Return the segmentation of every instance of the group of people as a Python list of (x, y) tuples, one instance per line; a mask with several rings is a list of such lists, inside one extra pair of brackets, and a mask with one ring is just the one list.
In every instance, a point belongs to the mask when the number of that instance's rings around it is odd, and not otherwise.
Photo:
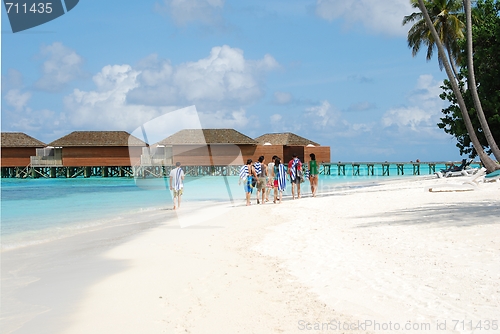
[[(272, 162), (265, 164), (265, 156), (260, 156), (258, 160), (254, 163), (252, 159), (248, 159), (245, 165), (241, 168), (239, 176), (239, 183), (243, 182), (246, 195), (246, 206), (250, 205), (253, 189), (257, 187), (257, 204), (263, 204), (269, 201), (269, 196), (272, 190), (274, 190), (274, 198), (273, 203), (281, 203), (283, 194), (286, 189), (287, 181), (287, 175), (291, 183), (291, 190), (293, 199), (301, 197), (301, 184), (307, 177), (310, 182), (312, 196), (315, 197), (317, 189), (319, 169), (316, 160), (315, 155), (311, 153), (308, 168), (305, 167), (295, 153), (292, 158), (288, 163), (288, 168), (285, 167), (280, 158), (276, 155), (272, 157)], [(175, 168), (170, 171), (169, 178), (169, 187), (173, 194), (173, 210), (180, 208), (181, 201), (181, 197), (183, 193), (183, 183), (185, 175), (181, 167), (181, 163), (177, 162)]]
[(240, 169), (240, 183), (243, 182), (246, 196), (246, 204), (248, 207), (251, 203), (251, 195), (254, 188), (257, 188), (257, 204), (263, 204), (269, 201), (270, 190), (274, 190), (274, 198), (273, 203), (281, 203), (283, 194), (286, 189), (287, 175), (291, 183), (291, 190), (293, 199), (301, 197), (301, 184), (307, 177), (310, 181), (312, 196), (315, 197), (317, 189), (319, 169), (316, 160), (315, 156), (312, 152), (310, 155), (309, 169), (305, 168), (295, 153), (288, 163), (288, 168), (286, 169), (280, 158), (276, 155), (272, 157), (272, 162), (265, 164), (265, 156), (260, 156), (258, 160), (254, 163), (252, 159), (248, 159), (245, 165)]

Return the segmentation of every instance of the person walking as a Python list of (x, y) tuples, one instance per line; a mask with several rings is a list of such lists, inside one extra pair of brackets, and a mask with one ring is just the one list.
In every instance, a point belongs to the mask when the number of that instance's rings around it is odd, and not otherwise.
[[(181, 163), (176, 161), (176, 168), (172, 169), (169, 175), (169, 184), (170, 188), (173, 192), (173, 210), (180, 208), (181, 202), (181, 197), (183, 193), (183, 181), (185, 176), (184, 172), (181, 168)], [(177, 200), (177, 206), (176, 203), (176, 198)]]
[(255, 170), (257, 177), (257, 204), (261, 204), (259, 198), (261, 197), (262, 204), (265, 204), (266, 186), (267, 166), (265, 163), (265, 157), (261, 155), (258, 159), (258, 161), (254, 163)]
[(309, 180), (311, 189), (312, 197), (316, 197), (319, 175), (319, 171), (315, 155), (316, 154), (312, 153), (310, 155), (311, 160), (309, 162)]
[(285, 167), (281, 162), (281, 160), (278, 156), (275, 160), (274, 173), (274, 204), (278, 200), (280, 204), (282, 200), (282, 195), (283, 193), (286, 189), (286, 172)]
[(274, 172), (275, 160), (277, 157), (278, 156), (274, 155), (271, 162), (267, 164), (267, 178), (266, 197), (266, 201), (269, 201), (269, 195), (271, 191), (274, 187)]
[(295, 186), (297, 189), (297, 197), (299, 200), (301, 196), (300, 191), (300, 184), (302, 180), (303, 176), (302, 169), (302, 164), (300, 160), (295, 153), (294, 155), (293, 153), (292, 159), (289, 161), (288, 166), (288, 171), (290, 178), (292, 190), (292, 198), (295, 199)]
[(252, 159), (248, 159), (245, 166), (244, 164), (240, 170), (239, 177), (239, 185), (243, 181), (246, 198), (246, 206), (250, 206), (251, 195), (253, 190), (254, 185), (254, 181), (256, 181), (257, 175), (256, 175), (254, 167), (252, 163)]

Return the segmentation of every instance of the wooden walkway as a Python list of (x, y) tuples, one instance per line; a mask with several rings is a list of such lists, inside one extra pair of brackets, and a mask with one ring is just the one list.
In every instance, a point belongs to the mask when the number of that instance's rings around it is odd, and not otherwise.
[[(168, 177), (174, 165), (148, 165), (126, 166), (95, 166), (73, 167), (51, 166), (35, 166), (29, 165), (18, 167), (1, 167), (1, 178), (71, 178), (82, 177), (86, 178), (91, 177), (134, 177), (138, 178), (157, 177)], [(426, 162), (416, 163), (394, 162), (365, 162), (361, 163), (355, 162), (347, 163), (340, 162), (336, 163), (320, 163), (319, 174), (326, 175), (349, 176), (369, 176), (412, 175), (419, 175), (424, 174), (433, 175), (436, 171), (436, 166), (445, 166), (447, 168), (454, 164), (459, 166), (460, 162)], [(187, 176), (238, 176), (241, 166), (232, 165), (230, 166), (181, 166)], [(478, 162), (471, 164), (481, 166)]]
[[(320, 174), (327, 175), (331, 175), (344, 176), (348, 175), (359, 176), (377, 176), (404, 175), (410, 173), (413, 175), (421, 175), (422, 173), (430, 175), (434, 174), (436, 171), (436, 166), (445, 166), (446, 169), (454, 165), (460, 166), (461, 162), (421, 162), (417, 163), (409, 162), (366, 162), (360, 163), (356, 162), (346, 163), (341, 162), (335, 163), (320, 163)], [(471, 165), (476, 165), (481, 166), (481, 164), (473, 162)], [(411, 170), (405, 169), (405, 166), (411, 166)]]

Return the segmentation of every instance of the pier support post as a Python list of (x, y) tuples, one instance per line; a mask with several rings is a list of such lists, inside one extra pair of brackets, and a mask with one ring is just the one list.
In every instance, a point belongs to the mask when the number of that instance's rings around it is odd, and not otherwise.
[(339, 177), (340, 175), (344, 175), (345, 177), (345, 164), (341, 164), (339, 161), (338, 168), (338, 173)]
[(413, 166), (413, 175), (420, 175), (420, 164), (418, 163), (414, 163)]
[(50, 167), (50, 178), (56, 178), (57, 174), (57, 172), (56, 167)]
[(400, 174), (401, 172), (401, 175), (404, 175), (404, 164), (397, 164), (397, 171), (399, 176)]
[(374, 174), (374, 164), (367, 164), (367, 169), (368, 175), (369, 175), (373, 176)]
[(383, 165), (382, 163), (382, 168), (383, 176), (388, 176), (390, 175), (389, 171), (390, 167), (390, 164), (384, 163)]
[(359, 176), (360, 174), (359, 167), (361, 166), (358, 164), (352, 164), (352, 168), (353, 176)]
[(429, 174), (434, 174), (435, 172), (435, 170), (436, 164), (432, 164), (430, 163), (428, 164), (429, 170)]

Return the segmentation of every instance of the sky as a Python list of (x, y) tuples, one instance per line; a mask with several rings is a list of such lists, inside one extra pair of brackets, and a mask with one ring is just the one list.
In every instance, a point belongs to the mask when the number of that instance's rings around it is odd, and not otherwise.
[(331, 148), (331, 161), (337, 161), (457, 161), (461, 158), (454, 138), (436, 126), (447, 104), (439, 98), (441, 84), (446, 74), (439, 70), (436, 58), (427, 63), (424, 52), (413, 58), (406, 39), (409, 26), (402, 26), (403, 17), (415, 11), (406, 0), (282, 0), (143, 0), (139, 1), (97, 0), (80, 0), (77, 6), (57, 19), (22, 32), (12, 33), (4, 5), (1, 20), (1, 131), (23, 132), (47, 144), (75, 130), (122, 130), (131, 132), (145, 123), (184, 107), (195, 105), (202, 128), (233, 128), (253, 138), (266, 133), (292, 132)]

